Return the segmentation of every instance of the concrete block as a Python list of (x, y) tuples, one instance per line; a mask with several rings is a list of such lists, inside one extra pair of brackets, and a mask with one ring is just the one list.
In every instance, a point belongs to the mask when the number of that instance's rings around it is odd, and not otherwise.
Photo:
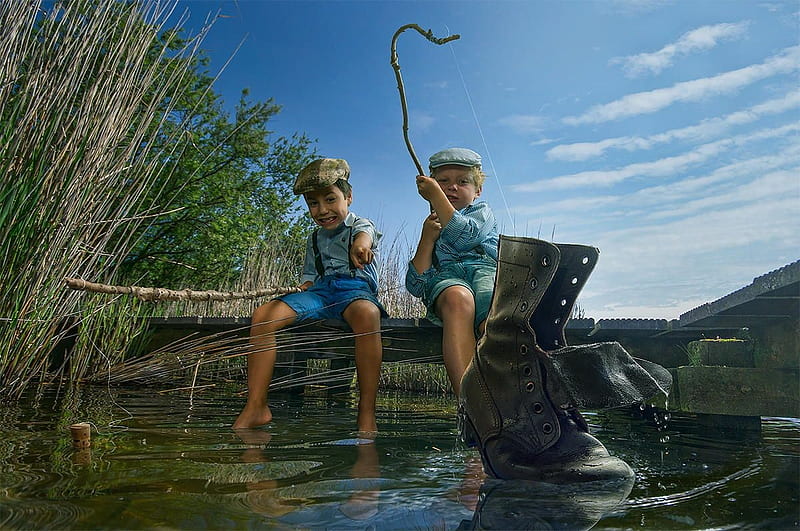
[(705, 339), (689, 342), (688, 348), (691, 365), (739, 367), (754, 367), (753, 347), (751, 342), (738, 339)]
[(800, 323), (796, 320), (787, 320), (774, 323), (768, 326), (750, 331), (755, 344), (755, 366), (769, 368), (800, 368)]
[(800, 418), (800, 371), (792, 369), (772, 369), (708, 366), (685, 366), (672, 370), (674, 391), (670, 394), (669, 409), (692, 413), (744, 416), (772, 416)]

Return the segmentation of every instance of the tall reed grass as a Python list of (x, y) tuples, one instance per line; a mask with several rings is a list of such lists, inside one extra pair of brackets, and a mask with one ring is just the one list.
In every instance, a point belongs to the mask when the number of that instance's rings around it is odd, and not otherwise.
[[(109, 323), (108, 300), (64, 289), (63, 277), (79, 277), (107, 283), (133, 243), (126, 235), (158, 214), (157, 205), (144, 202), (163, 168), (159, 161), (173, 154), (161, 153), (158, 157), (148, 151), (170, 112), (169, 103), (187, 70), (187, 58), (195, 54), (203, 36), (188, 40), (184, 49), (170, 52), (157, 38), (176, 5), (169, 2), (119, 2), (111, 0), (76, 0), (44, 6), (38, 1), (1, 0), (0, 5), (0, 386), (0, 395), (18, 397), (28, 385), (44, 378), (51, 352), (66, 338)], [(122, 352), (97, 348), (97, 339), (78, 336), (69, 363), (61, 368), (76, 379), (85, 374), (100, 355), (122, 356)], [(158, 145), (177, 146), (181, 143), (162, 140)]]

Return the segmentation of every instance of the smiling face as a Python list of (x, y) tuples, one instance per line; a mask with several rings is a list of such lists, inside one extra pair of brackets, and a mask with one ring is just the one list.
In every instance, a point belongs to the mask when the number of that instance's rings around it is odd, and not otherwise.
[(433, 178), (435, 179), (451, 204), (457, 211), (471, 204), (481, 193), (481, 187), (475, 185), (470, 168), (464, 166), (454, 165), (447, 165), (436, 168)]
[(341, 189), (334, 185), (324, 188), (308, 192), (303, 195), (307, 205), (310, 214), (316, 224), (325, 229), (330, 230), (336, 229), (345, 219), (349, 211), (349, 206), (352, 202), (352, 193), (346, 197)]

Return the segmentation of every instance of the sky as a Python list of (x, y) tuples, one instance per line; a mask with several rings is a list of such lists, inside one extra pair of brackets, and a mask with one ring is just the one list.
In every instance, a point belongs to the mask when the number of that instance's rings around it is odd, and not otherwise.
[(415, 188), (416, 169), (403, 138), (400, 96), (390, 60), (391, 37), (402, 25), (416, 24), (440, 37), (458, 33), (461, 38), (440, 46), (409, 29), (396, 42), (409, 113), (409, 138), (424, 169), (431, 154), (446, 147), (469, 147), (482, 155), (487, 178), (481, 197), (493, 207), (501, 233), (599, 247), (601, 259), (577, 301), (587, 318), (677, 318), (683, 313), (752, 283), (754, 278), (800, 259), (800, 1), (695, 0), (515, 1), (355, 1), (179, 0), (178, 11), (189, 13), (184, 30), (196, 34), (208, 19), (214, 22), (201, 47), (211, 59), (209, 71), (220, 74), (215, 86), (231, 111), (244, 87), (254, 101), (271, 98), (283, 108), (270, 124), (274, 137), (303, 133), (314, 140), (319, 155), (349, 161), (354, 200), (351, 211), (374, 220), (383, 233), (382, 250), (412, 254), (429, 208)]

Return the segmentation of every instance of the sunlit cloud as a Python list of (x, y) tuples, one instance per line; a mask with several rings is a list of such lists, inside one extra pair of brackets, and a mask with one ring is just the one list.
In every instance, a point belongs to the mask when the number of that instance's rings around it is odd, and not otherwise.
[(414, 124), (414, 128), (420, 131), (428, 131), (433, 126), (436, 121), (436, 119), (430, 114), (418, 111), (410, 111), (410, 121)]
[[(569, 228), (578, 235), (597, 231), (602, 224), (618, 225), (626, 219), (635, 219), (637, 224), (663, 220), (681, 215), (687, 215), (703, 208), (739, 202), (757, 201), (764, 197), (794, 194), (800, 202), (800, 138), (798, 141), (777, 153), (736, 161), (719, 167), (704, 175), (686, 178), (675, 182), (650, 186), (626, 193), (598, 195), (592, 192), (582, 195), (539, 203), (519, 205), (511, 208), (515, 215), (535, 219), (544, 219), (562, 229)], [(586, 218), (593, 221), (588, 227), (585, 222)]]
[(679, 102), (698, 101), (708, 97), (733, 92), (760, 80), (776, 75), (789, 73), (800, 69), (800, 46), (794, 46), (785, 49), (761, 63), (709, 77), (675, 84), (671, 87), (652, 90), (628, 95), (610, 103), (593, 106), (584, 114), (578, 116), (564, 117), (563, 122), (569, 125), (578, 125), (590, 123), (600, 123), (643, 114), (653, 113)]
[(530, 142), (530, 146), (534, 146), (546, 145), (554, 143), (557, 141), (555, 139), (547, 138), (543, 138), (538, 140)]
[(614, 0), (610, 3), (618, 10), (628, 14), (636, 14), (653, 10), (669, 3), (669, 0)]
[(716, 46), (720, 41), (737, 39), (747, 34), (748, 21), (738, 23), (725, 23), (703, 26), (685, 33), (675, 42), (667, 45), (655, 52), (638, 54), (630, 56), (611, 59), (610, 64), (621, 64), (624, 71), (628, 77), (634, 77), (645, 74), (657, 74), (672, 65), (675, 58), (696, 52), (710, 49)]
[(764, 129), (749, 134), (741, 135), (701, 145), (692, 150), (682, 154), (653, 161), (634, 163), (615, 170), (605, 170), (587, 171), (550, 178), (535, 182), (516, 185), (512, 188), (518, 192), (530, 192), (549, 189), (566, 189), (587, 186), (609, 186), (634, 177), (659, 177), (675, 175), (693, 166), (706, 161), (732, 148), (767, 139), (783, 137), (800, 130), (800, 123), (793, 123), (781, 127)]
[(702, 140), (720, 136), (735, 126), (751, 123), (769, 115), (779, 114), (800, 107), (800, 89), (791, 92), (783, 97), (770, 100), (743, 110), (720, 117), (703, 120), (696, 125), (675, 129), (646, 137), (629, 136), (612, 138), (594, 142), (583, 142), (559, 145), (547, 150), (546, 155), (549, 160), (579, 161), (601, 156), (611, 149), (630, 151), (650, 149), (656, 145), (675, 141)]
[[(718, 210), (703, 209), (695, 215), (670, 222), (642, 226), (633, 224), (626, 228), (598, 233), (592, 244), (602, 249), (600, 262), (590, 282), (591, 288), (580, 299), (593, 317), (647, 317), (676, 318), (682, 313), (746, 285), (753, 277), (796, 260), (800, 241), (800, 222), (797, 216), (797, 195), (790, 197), (756, 201), (738, 207)], [(662, 301), (658, 306), (650, 301)]]
[(516, 114), (501, 118), (498, 122), (502, 125), (507, 126), (519, 133), (528, 133), (541, 131), (545, 125), (545, 121), (543, 117), (536, 115), (528, 115)]

